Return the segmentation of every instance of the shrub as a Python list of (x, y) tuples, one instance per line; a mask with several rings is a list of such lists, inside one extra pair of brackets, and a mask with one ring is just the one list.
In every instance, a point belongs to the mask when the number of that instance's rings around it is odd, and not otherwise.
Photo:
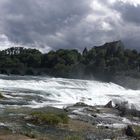
[(20, 73), (21, 72), (17, 69), (12, 69), (10, 73), (13, 74), (19, 75)]
[(72, 136), (68, 136), (63, 140), (83, 140), (81, 136), (74, 135)]
[(49, 125), (58, 125), (59, 123), (63, 123), (64, 124), (68, 123), (68, 118), (67, 114), (63, 113), (58, 114), (56, 113), (49, 112), (49, 113), (38, 112), (34, 112), (30, 115), (32, 115), (32, 121), (36, 123), (44, 124), (45, 123)]
[(34, 73), (33, 69), (30, 68), (26, 70), (25, 73), (27, 75), (34, 75)]
[(135, 133), (137, 138), (139, 139), (140, 137), (140, 126), (134, 126)]
[(5, 69), (1, 69), (0, 72), (2, 74), (8, 74), (7, 70)]
[(61, 118), (61, 122), (65, 124), (67, 124), (69, 119), (67, 115), (68, 114), (62, 113), (57, 115), (59, 116), (57, 117)]

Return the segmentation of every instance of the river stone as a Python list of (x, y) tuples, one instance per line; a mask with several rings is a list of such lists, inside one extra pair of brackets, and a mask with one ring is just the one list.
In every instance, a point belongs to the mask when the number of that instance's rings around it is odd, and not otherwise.
[(128, 125), (126, 129), (125, 128), (125, 133), (127, 136), (131, 136), (131, 137), (135, 136), (135, 130), (131, 127), (133, 126)]

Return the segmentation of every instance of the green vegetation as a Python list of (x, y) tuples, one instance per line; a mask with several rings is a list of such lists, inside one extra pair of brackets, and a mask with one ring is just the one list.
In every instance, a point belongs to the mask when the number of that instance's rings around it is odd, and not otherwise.
[(0, 99), (6, 98), (1, 94), (3, 93), (0, 93), (0, 94)]
[(80, 136), (75, 135), (71, 136), (67, 136), (64, 140), (82, 140), (84, 139)]
[(43, 54), (39, 51), (35, 49), (27, 49), (20, 47), (14, 47), (1, 51), (0, 52), (0, 73), (3, 74), (9, 74), (32, 75), (45, 74), (55, 76), (75, 78), (77, 77), (78, 78), (95, 76), (99, 78), (102, 77), (106, 77), (104, 78), (120, 73), (127, 72), (128, 75), (132, 75), (136, 77), (138, 77), (137, 75), (140, 71), (140, 53), (135, 50), (133, 50), (125, 49), (123, 43), (120, 41), (115, 41), (117, 42), (113, 42), (107, 43), (102, 46), (96, 47), (96, 46), (90, 49), (85, 48), (82, 53), (80, 53), (75, 49), (71, 50), (65, 49), (60, 49), (55, 51), (51, 51), (47, 53)]
[(134, 128), (135, 134), (138, 139), (140, 138), (140, 126), (134, 126)]
[(36, 135), (31, 132), (23, 132), (25, 133), (21, 133), (21, 134), (26, 136), (30, 138), (36, 138)]
[(67, 115), (68, 114), (62, 113), (58, 113), (60, 114), (56, 113), (48, 112), (49, 113), (39, 112), (34, 112), (32, 113), (31, 114), (32, 118), (32, 122), (35, 123), (43, 124), (54, 125), (58, 125), (59, 123), (66, 124), (67, 124), (69, 119)]

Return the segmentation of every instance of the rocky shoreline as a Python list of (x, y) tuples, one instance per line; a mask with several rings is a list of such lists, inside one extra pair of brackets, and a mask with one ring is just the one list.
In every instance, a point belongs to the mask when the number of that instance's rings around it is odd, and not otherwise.
[[(121, 105), (113, 106), (111, 101), (107, 105), (103, 106), (89, 106), (83, 103), (78, 103), (74, 105), (61, 109), (56, 108), (52, 107), (46, 107), (37, 109), (25, 108), (14, 108), (16, 109), (10, 108), (4, 111), (8, 115), (6, 119), (5, 116), (0, 116), (1, 124), (0, 130), (1, 134), (0, 139), (5, 140), (5, 138), (12, 134), (13, 138), (18, 136), (17, 140), (26, 140), (30, 138), (37, 140), (56, 140), (54, 139), (61, 140), (101, 140), (105, 139), (116, 140), (131, 140), (140, 139), (140, 120), (139, 111), (135, 110), (135, 114), (133, 109), (132, 113), (129, 109), (124, 108), (121, 111)], [(59, 116), (64, 113), (68, 116), (68, 120), (64, 122), (57, 117), (57, 119), (55, 115)], [(49, 119), (48, 114), (51, 113), (51, 117)], [(61, 119), (66, 119), (64, 115)], [(122, 111), (126, 111), (123, 114)], [(52, 123), (47, 123), (50, 122)], [(6, 136), (4, 137), (1, 136)]]

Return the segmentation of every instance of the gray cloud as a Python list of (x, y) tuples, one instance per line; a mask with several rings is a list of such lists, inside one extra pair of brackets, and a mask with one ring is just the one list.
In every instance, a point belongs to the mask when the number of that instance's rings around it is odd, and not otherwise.
[[(116, 0), (116, 3), (109, 3), (109, 0), (53, 0), (0, 0), (0, 33), (2, 37), (0, 37), (0, 41), (2, 40), (5, 44), (9, 44), (6, 47), (11, 43), (17, 44), (21, 44), (27, 46), (37, 47), (45, 51), (49, 49), (68, 48), (72, 48), (83, 49), (85, 46), (90, 47), (94, 45), (100, 45), (105, 42), (108, 41), (118, 40), (122, 39), (129, 47), (139, 48), (139, 37), (140, 29), (139, 25), (140, 20), (139, 16), (134, 16), (139, 14), (140, 9), (139, 4), (137, 7), (129, 3), (124, 3)], [(131, 42), (131, 47), (129, 42)], [(0, 44), (2, 47), (2, 42)]]
[[(115, 0), (117, 1), (112, 5), (109, 5), (109, 7), (117, 11), (121, 14), (122, 18), (126, 23), (129, 22), (134, 23), (140, 25), (140, 17), (139, 15), (140, 11), (140, 7), (139, 3), (138, 5), (127, 3), (121, 2), (123, 1), (119, 1)], [(105, 1), (107, 0), (104, 1), (105, 4), (109, 4), (108, 1), (109, 0)]]

